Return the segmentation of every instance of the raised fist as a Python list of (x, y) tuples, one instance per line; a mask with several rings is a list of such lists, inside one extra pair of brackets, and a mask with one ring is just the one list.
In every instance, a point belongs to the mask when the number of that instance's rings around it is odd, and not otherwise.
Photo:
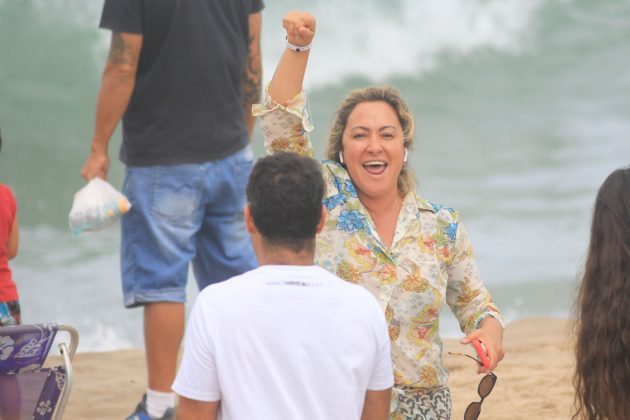
[(288, 43), (298, 46), (305, 46), (311, 43), (315, 33), (316, 23), (316, 18), (307, 12), (293, 11), (286, 14), (283, 20), (283, 26), (286, 30)]

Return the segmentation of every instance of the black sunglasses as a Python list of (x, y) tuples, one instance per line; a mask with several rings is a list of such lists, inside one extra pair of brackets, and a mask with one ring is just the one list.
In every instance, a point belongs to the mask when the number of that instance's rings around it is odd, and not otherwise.
[[(464, 415), (464, 420), (478, 420), (481, 410), (481, 406), (485, 398), (490, 394), (494, 387), (497, 380), (497, 376), (491, 372), (482, 378), (478, 386), (478, 394), (482, 400), (470, 403), (466, 409)], [(467, 357), (473, 360), (478, 364), (483, 366), (481, 362), (476, 358), (466, 354), (448, 352), (452, 355), (458, 355)]]
[(478, 389), (478, 393), (482, 400), (470, 403), (465, 412), (464, 416), (464, 420), (477, 420), (480, 414), (481, 410), (481, 406), (484, 400), (491, 392), (498, 378), (493, 373), (489, 373), (482, 378), (479, 384)]

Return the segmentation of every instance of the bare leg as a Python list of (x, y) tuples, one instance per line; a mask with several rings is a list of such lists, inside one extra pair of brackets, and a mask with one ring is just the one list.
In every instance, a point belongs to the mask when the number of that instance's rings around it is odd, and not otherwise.
[(175, 378), (177, 366), (177, 359), (184, 332), (185, 318), (185, 308), (183, 303), (169, 302), (157, 302), (144, 305), (144, 329), (148, 374), (148, 384), (150, 389), (162, 392), (172, 392), (171, 386)]

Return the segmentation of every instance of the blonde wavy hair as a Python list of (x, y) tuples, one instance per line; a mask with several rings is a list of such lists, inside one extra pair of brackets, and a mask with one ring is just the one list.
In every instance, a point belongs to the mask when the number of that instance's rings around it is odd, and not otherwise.
[[(353, 90), (349, 94), (341, 103), (338, 108), (333, 117), (332, 125), (329, 134), (326, 155), (327, 159), (339, 162), (339, 154), (342, 150), (342, 138), (350, 114), (358, 104), (365, 102), (376, 102), (381, 101), (390, 105), (397, 115), (403, 131), (404, 147), (410, 150), (413, 143), (414, 133), (414, 120), (406, 104), (401, 97), (397, 89), (391, 86), (373, 86), (365, 88)], [(397, 185), (399, 192), (405, 195), (416, 188), (413, 173), (405, 161), (398, 178)]]

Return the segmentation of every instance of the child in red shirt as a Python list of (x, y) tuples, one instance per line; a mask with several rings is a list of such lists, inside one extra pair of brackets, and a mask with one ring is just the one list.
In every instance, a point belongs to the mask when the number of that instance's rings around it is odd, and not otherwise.
[[(19, 233), (17, 217), (17, 204), (12, 192), (6, 185), (0, 183), (0, 326), (13, 325), (20, 324), (20, 309), (17, 290), (15, 283), (13, 282), (12, 275), (8, 262), (17, 255), (19, 237)], [(0, 150), (1, 148), (2, 140), (0, 136)]]

